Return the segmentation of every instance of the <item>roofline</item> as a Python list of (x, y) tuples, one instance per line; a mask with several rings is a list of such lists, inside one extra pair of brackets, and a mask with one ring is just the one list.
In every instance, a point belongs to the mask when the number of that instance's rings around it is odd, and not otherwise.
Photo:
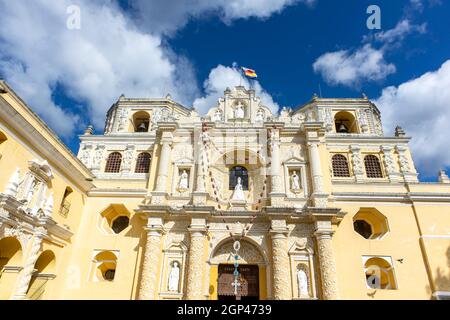
[[(84, 178), (92, 179), (95, 177), (92, 173), (75, 155), (58, 136), (27, 104), (8, 84), (5, 80), (0, 80), (0, 91), (6, 91), (2, 94), (9, 94), (30, 114), (37, 122), (50, 136), (54, 141), (60, 147), (66, 152), (69, 157), (69, 161), (72, 160), (81, 168), (77, 168), (74, 166), (80, 174), (84, 176)], [(87, 190), (95, 186), (90, 183), (79, 183)], [(58, 163), (58, 164), (68, 176), (71, 176), (72, 171), (68, 170), (67, 173), (64, 169), (65, 167), (62, 163)], [(0, 97), (1, 101), (3, 100), (4, 103), (9, 105), (9, 103)], [(72, 178), (76, 181), (77, 179), (72, 174)], [(18, 128), (20, 129), (14, 128), (20, 132), (21, 127)], [(41, 134), (39, 132), (35, 132), (35, 135)], [(40, 144), (35, 147), (39, 148)], [(14, 108), (13, 106), (10, 107)]]

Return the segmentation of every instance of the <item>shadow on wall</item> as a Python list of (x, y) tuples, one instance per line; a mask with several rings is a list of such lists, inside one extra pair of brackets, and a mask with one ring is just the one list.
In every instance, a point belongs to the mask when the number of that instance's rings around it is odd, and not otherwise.
[[(436, 271), (434, 279), (433, 278), (434, 283), (435, 291), (440, 292), (447, 291), (445, 292), (450, 292), (450, 246), (447, 250), (446, 254), (447, 260), (447, 268), (442, 268), (440, 267), (436, 269)], [(426, 291), (431, 295), (434, 293), (431, 287), (427, 285)], [(450, 296), (446, 296), (448, 297), (441, 297), (441, 299), (445, 298), (446, 300), (450, 300)], [(433, 296), (432, 299), (435, 299), (438, 298)]]

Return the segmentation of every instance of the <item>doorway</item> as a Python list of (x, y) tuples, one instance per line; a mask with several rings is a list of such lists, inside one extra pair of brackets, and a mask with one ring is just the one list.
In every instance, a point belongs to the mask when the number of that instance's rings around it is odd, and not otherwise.
[(260, 299), (259, 291), (259, 267), (256, 265), (242, 265), (238, 267), (239, 273), (237, 295), (235, 293), (234, 280), (235, 282), (234, 271), (235, 269), (233, 265), (226, 264), (228, 265), (219, 265), (218, 272), (218, 300), (233, 301), (237, 300), (244, 301), (256, 301)]

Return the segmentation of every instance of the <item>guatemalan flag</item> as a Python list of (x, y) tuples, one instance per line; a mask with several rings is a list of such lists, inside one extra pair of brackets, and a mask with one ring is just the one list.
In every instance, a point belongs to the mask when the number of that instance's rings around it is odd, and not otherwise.
[(245, 76), (249, 78), (256, 79), (257, 77), (257, 75), (255, 71), (251, 69), (243, 67), (242, 66), (242, 70)]

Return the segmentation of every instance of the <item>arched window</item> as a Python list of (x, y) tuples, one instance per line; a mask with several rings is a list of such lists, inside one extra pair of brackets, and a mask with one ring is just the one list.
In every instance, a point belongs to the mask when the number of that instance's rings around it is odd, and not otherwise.
[(136, 132), (147, 132), (149, 131), (150, 121), (150, 117), (148, 113), (143, 111), (134, 114), (133, 118), (134, 130)]
[(112, 252), (108, 251), (104, 251), (97, 254), (94, 258), (95, 267), (93, 277), (93, 281), (113, 281), (115, 277), (117, 262), (117, 256)]
[(338, 154), (337, 154), (332, 157), (332, 161), (333, 175), (335, 177), (350, 177), (350, 175), (348, 163), (347, 159), (344, 155)]
[(68, 186), (65, 190), (61, 204), (59, 212), (60, 215), (64, 217), (67, 217), (69, 213), (71, 205), (71, 196), (73, 192), (73, 190), (69, 187)]
[(366, 174), (367, 178), (383, 178), (383, 175), (380, 162), (378, 158), (374, 155), (367, 155), (364, 159)]
[(366, 282), (368, 287), (373, 289), (392, 290), (397, 288), (395, 279), (394, 270), (391, 262), (389, 262), (386, 258), (378, 257), (371, 257), (366, 261), (364, 265), (365, 269)]
[(107, 173), (119, 173), (121, 168), (122, 161), (122, 157), (121, 153), (117, 152), (114, 152), (110, 154), (107, 160), (105, 171)]
[(246, 168), (241, 166), (236, 166), (230, 169), (229, 180), (229, 188), (230, 190), (234, 190), (238, 182), (238, 178), (241, 178), (243, 189), (244, 190), (248, 190), (249, 183), (248, 176), (248, 172)]
[(34, 268), (35, 272), (34, 272), (30, 281), (28, 291), (26, 296), (28, 300), (40, 300), (44, 298), (46, 286), (49, 281), (54, 278), (55, 274), (55, 266), (56, 264), (55, 255), (52, 251), (48, 250), (41, 253), (35, 264)]
[(135, 173), (149, 173), (150, 168), (151, 156), (149, 153), (143, 153), (139, 154), (137, 159)]

